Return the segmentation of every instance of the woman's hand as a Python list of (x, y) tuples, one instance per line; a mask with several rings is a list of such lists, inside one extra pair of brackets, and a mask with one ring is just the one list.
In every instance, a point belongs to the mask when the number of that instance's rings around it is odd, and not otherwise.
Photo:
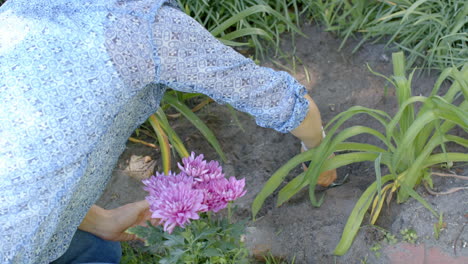
[[(332, 185), (337, 178), (337, 174), (336, 169), (332, 169), (321, 173), (317, 181), (317, 184), (323, 187), (328, 187)], [(306, 164), (303, 164), (303, 169), (307, 171), (308, 167)], [(328, 159), (333, 158), (335, 155), (336, 154), (332, 154)], [(305, 150), (302, 146), (301, 148), (301, 152), (304, 152)]]
[[(292, 134), (300, 139), (303, 143), (303, 147), (301, 148), (301, 152), (305, 151), (304, 147), (308, 149), (317, 147), (323, 139), (324, 135), (322, 127), (322, 123), (319, 110), (312, 98), (308, 95), (303, 96), (309, 101), (309, 109), (307, 114), (305, 118), (302, 122), (298, 127), (291, 131)], [(331, 169), (333, 170), (326, 171), (320, 174), (316, 184), (326, 187), (331, 186), (337, 178), (337, 174), (336, 169)], [(308, 168), (305, 164), (303, 166), (305, 171)], [(329, 158), (333, 157), (334, 155), (333, 153)]]
[(159, 224), (159, 219), (151, 219), (151, 213), (149, 210), (149, 205), (147, 201), (143, 200), (138, 202), (132, 203), (110, 210), (106, 210), (98, 206), (93, 205), (78, 228), (81, 230), (89, 232), (105, 240), (118, 241), (127, 241), (136, 239), (136, 236), (125, 232), (128, 228), (139, 225), (144, 226), (148, 220), (154, 225)]

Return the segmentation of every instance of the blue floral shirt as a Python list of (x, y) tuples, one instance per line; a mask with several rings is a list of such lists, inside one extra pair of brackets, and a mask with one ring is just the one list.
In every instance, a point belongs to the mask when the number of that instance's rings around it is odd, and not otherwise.
[(305, 89), (288, 74), (261, 67), (218, 41), (199, 24), (176, 8), (175, 3), (157, 0), (73, 0), (38, 1), (32, 0), (9, 0), (0, 9), (0, 263), (48, 263), (64, 253), (76, 229), (92, 204), (97, 200), (106, 184), (129, 135), (156, 110), (161, 98), (167, 87), (181, 91), (204, 93), (220, 103), (227, 103), (254, 116), (259, 125), (286, 133), (296, 127), (306, 115), (308, 103), (303, 97)]

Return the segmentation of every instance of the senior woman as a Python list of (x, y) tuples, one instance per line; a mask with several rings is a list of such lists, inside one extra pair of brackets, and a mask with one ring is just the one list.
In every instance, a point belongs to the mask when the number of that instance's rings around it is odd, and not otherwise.
[[(33, 0), (8, 0), (0, 9), (0, 263), (79, 263), (88, 262), (117, 263), (120, 257), (119, 246), (110, 242), (133, 239), (123, 231), (129, 227), (149, 219), (148, 204), (142, 201), (111, 210), (105, 210), (93, 205), (102, 192), (130, 134), (156, 110), (166, 89), (203, 93), (220, 103), (227, 103), (254, 116), (258, 125), (271, 128), (283, 133), (291, 132), (311, 148), (317, 146), (322, 138), (320, 114), (316, 106), (303, 87), (288, 74), (259, 66), (213, 38), (203, 27), (179, 10), (175, 2), (158, 0), (57, 0), (53, 1)], [(325, 186), (337, 176), (331, 171), (321, 181)], [(92, 243), (100, 245), (93, 251)]]

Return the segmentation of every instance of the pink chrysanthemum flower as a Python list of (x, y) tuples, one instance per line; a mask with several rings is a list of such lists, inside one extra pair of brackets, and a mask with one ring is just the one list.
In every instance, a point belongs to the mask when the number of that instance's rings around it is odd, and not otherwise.
[(161, 173), (156, 172), (156, 175), (141, 181), (146, 186), (142, 188), (150, 193), (151, 196), (159, 196), (160, 192), (174, 185), (182, 184), (186, 184), (192, 186), (194, 182), (193, 183), (193, 178), (188, 176), (183, 173), (176, 174), (170, 171), (169, 171), (168, 175)]
[(227, 207), (228, 202), (224, 200), (219, 190), (224, 187), (226, 179), (222, 177), (222, 179), (210, 181), (211, 182), (204, 182), (195, 185), (197, 189), (203, 191), (204, 197), (203, 204), (207, 206), (206, 211), (210, 211), (217, 212)]
[(190, 156), (182, 159), (182, 164), (178, 163), (178, 166), (181, 171), (190, 176), (194, 177), (195, 181), (203, 182), (208, 181), (215, 179), (224, 178), (224, 174), (222, 172), (222, 168), (217, 161), (211, 161), (207, 163), (204, 159), (203, 153), (196, 157), (193, 151)]
[(164, 225), (164, 230), (170, 233), (174, 230), (175, 226), (183, 227), (193, 219), (199, 219), (198, 213), (210, 211), (217, 212), (226, 207), (228, 203), (237, 199), (245, 194), (245, 179), (237, 180), (233, 177), (226, 179), (218, 162), (214, 161), (207, 162), (203, 159), (203, 155), (196, 156), (192, 151), (191, 156), (181, 160), (183, 164), (178, 164), (182, 173), (176, 174), (170, 171), (167, 175), (160, 173), (156, 173), (156, 175), (142, 181), (145, 185), (144, 190), (148, 191), (149, 195), (146, 198), (150, 205), (150, 209), (153, 218), (159, 218)]
[(230, 177), (230, 179), (222, 178), (217, 179), (206, 182), (196, 184), (195, 187), (196, 188), (204, 191), (204, 199), (203, 204), (207, 205), (207, 211), (217, 212), (226, 207), (228, 203), (237, 199), (245, 195), (246, 191), (244, 190), (245, 184), (245, 179), (237, 180), (233, 177)]
[(187, 184), (181, 183), (182, 184), (168, 185), (167, 188), (162, 189), (158, 197), (150, 196), (146, 198), (150, 204), (150, 209), (153, 218), (159, 218), (164, 225), (164, 231), (171, 233), (176, 226), (184, 227), (192, 219), (194, 220), (199, 219), (198, 213), (206, 210), (206, 205), (202, 204), (204, 197), (203, 192), (192, 188), (191, 184)]
[(179, 169), (187, 175), (195, 178), (199, 177), (204, 174), (208, 171), (208, 168), (206, 168), (206, 161), (202, 158), (204, 158), (203, 154), (198, 155), (200, 156), (195, 157), (195, 153), (193, 151), (190, 156), (182, 159), (182, 164), (178, 163), (178, 165)]
[(229, 177), (229, 182), (225, 188), (224, 193), (223, 191), (223, 196), (226, 201), (233, 201), (245, 195), (246, 191), (244, 188), (245, 186), (245, 178), (238, 180), (234, 177)]

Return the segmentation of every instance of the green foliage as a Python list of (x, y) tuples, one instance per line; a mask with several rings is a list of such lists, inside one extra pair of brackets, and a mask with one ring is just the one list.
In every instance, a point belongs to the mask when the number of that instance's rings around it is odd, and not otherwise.
[(439, 221), (438, 222), (434, 224), (434, 237), (437, 241), (438, 240), (443, 229), (445, 229), (447, 225), (448, 224), (443, 221), (443, 213), (440, 213), (439, 217)]
[(149, 264), (158, 264), (158, 259), (162, 258), (161, 257), (161, 256), (149, 252), (140, 248), (135, 248), (126, 242), (122, 242), (121, 244), (122, 248), (122, 257), (120, 263), (121, 264), (142, 264), (140, 263)]
[(232, 224), (225, 219), (221, 220), (212, 220), (204, 214), (200, 220), (193, 221), (183, 229), (178, 227), (175, 228), (172, 234), (164, 232), (162, 226), (152, 226), (150, 223), (148, 227), (141, 226), (130, 228), (127, 232), (137, 235), (140, 238), (145, 240), (145, 245), (151, 248), (157, 261), (156, 263), (167, 264), (171, 263), (175, 264), (180, 263), (235, 264), (248, 263), (248, 251), (241, 240), (245, 226), (245, 221)]
[(413, 229), (406, 229), (408, 228), (401, 230), (400, 233), (402, 236), (403, 240), (409, 243), (410, 243), (414, 244), (418, 238), (418, 236), (415, 230)]
[(395, 235), (391, 234), (390, 232), (386, 232), (385, 235), (385, 240), (388, 244), (393, 245), (397, 243), (398, 241)]
[[(359, 229), (368, 209), (372, 208), (370, 223), (375, 224), (386, 199), (391, 199), (396, 192), (397, 202), (403, 202), (412, 197), (420, 202), (437, 217), (438, 215), (431, 207), (413, 188), (422, 181), (431, 182), (431, 167), (439, 164), (450, 166), (455, 162), (468, 162), (468, 153), (447, 152), (445, 145), (450, 142), (468, 148), (468, 139), (448, 133), (456, 126), (468, 132), (468, 62), (461, 71), (454, 67), (448, 68), (443, 71), (434, 86), (431, 96), (411, 96), (411, 80), (414, 72), (407, 78), (405, 74), (405, 65), (403, 53), (393, 53), (394, 75), (391, 79), (384, 76), (395, 88), (399, 106), (396, 114), (392, 117), (383, 111), (355, 106), (339, 114), (329, 122), (326, 128), (327, 136), (319, 146), (294, 157), (274, 173), (254, 200), (252, 210), (254, 218), (266, 199), (279, 187), (292, 169), (307, 161), (312, 161), (309, 169), (297, 176), (282, 188), (278, 194), (277, 205), (282, 204), (305, 187), (309, 187), (309, 196), (313, 206), (320, 206), (324, 197), (317, 198), (315, 194), (316, 181), (321, 172), (362, 161), (374, 161), (377, 180), (367, 188), (356, 204), (347, 222), (340, 242), (335, 249), (335, 254), (342, 255), (348, 250)], [(378, 121), (382, 126), (383, 133), (365, 126), (354, 126), (339, 130), (344, 123), (357, 114), (364, 114)], [(362, 143), (346, 142), (349, 138), (364, 134), (376, 137), (384, 147)], [(437, 95), (441, 86), (448, 78), (453, 82), (443, 96)], [(387, 166), (389, 174), (380, 175), (380, 166)], [(328, 159), (331, 154), (345, 152)]]
[(377, 243), (373, 245), (370, 249), (373, 253), (374, 252), (375, 255), (378, 259), (381, 255), (381, 251), (382, 247), (381, 244)]
[(468, 59), (468, 3), (464, 0), (420, 0), (416, 1), (400, 0), (391, 1), (387, 0), (377, 1), (358, 0), (354, 1), (342, 0), (314, 0), (310, 9), (312, 15), (323, 23), (327, 30), (339, 33), (343, 38), (342, 47), (349, 37), (359, 32), (362, 39), (354, 50), (355, 52), (366, 40), (375, 40), (386, 39), (388, 44), (394, 44), (409, 54), (408, 61), (408, 67), (413, 66), (419, 60), (424, 67), (443, 69), (450, 66), (461, 67)]
[[(136, 131), (137, 135), (144, 131), (146, 135), (148, 135), (156, 139), (161, 153), (163, 169), (166, 175), (171, 168), (171, 149), (177, 152), (180, 157), (187, 157), (189, 154), (182, 141), (175, 131), (172, 128), (168, 120), (168, 116), (165, 112), (171, 107), (180, 113), (175, 115), (177, 116), (182, 115), (195, 126), (225, 162), (226, 158), (215, 135), (213, 133), (194, 112), (195, 108), (201, 108), (206, 104), (212, 100), (210, 99), (206, 99), (192, 110), (187, 105), (187, 100), (197, 97), (206, 97), (201, 94), (184, 93), (172, 90), (168, 90), (161, 101), (161, 106), (156, 113), (150, 116), (148, 120)], [(148, 145), (152, 144), (133, 138), (130, 138), (131, 141)]]
[(267, 45), (273, 46), (278, 52), (279, 48), (280, 34), (286, 31), (294, 33), (300, 33), (298, 19), (300, 12), (296, 1), (270, 0), (227, 0), (223, 1), (205, 0), (194, 1), (186, 0), (178, 0), (180, 6), (182, 6), (186, 13), (195, 19), (221, 41), (227, 45), (231, 46), (249, 48), (254, 48), (257, 55), (264, 55)]
[(290, 262), (281, 257), (276, 257), (271, 254), (271, 252), (269, 252), (269, 254), (264, 257), (264, 263), (267, 264), (294, 264), (295, 262), (295, 255)]

